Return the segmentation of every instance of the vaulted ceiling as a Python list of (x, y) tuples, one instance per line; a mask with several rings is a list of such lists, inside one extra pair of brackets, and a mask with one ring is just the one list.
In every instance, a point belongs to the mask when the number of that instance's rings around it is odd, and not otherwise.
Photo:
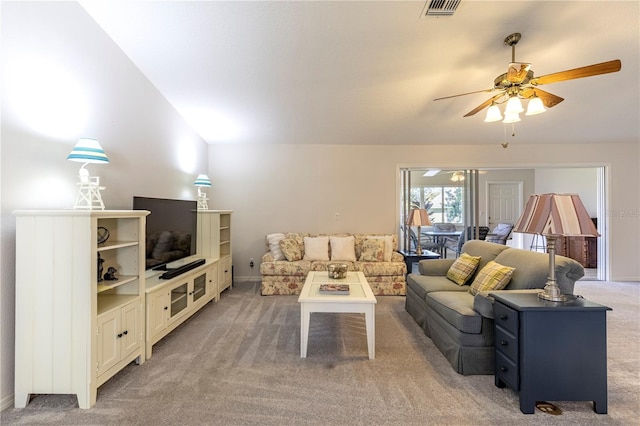
[[(504, 139), (530, 144), (625, 142), (637, 143), (640, 138), (640, 63), (640, 3), (636, 1), (462, 1), (453, 16), (423, 17), (424, 1), (197, 1), (79, 2), (142, 72), (209, 143), (386, 144), (500, 144)], [(462, 116), (493, 95), (481, 93), (434, 102), (433, 98), (491, 88), (495, 77), (506, 72), (512, 51), (504, 42), (506, 35), (519, 31), (523, 36), (516, 48), (516, 61), (530, 62), (537, 76), (620, 58), (621, 72), (546, 85), (543, 89), (566, 99), (543, 114), (524, 118), (516, 126), (483, 122), (486, 110), (468, 118)]]

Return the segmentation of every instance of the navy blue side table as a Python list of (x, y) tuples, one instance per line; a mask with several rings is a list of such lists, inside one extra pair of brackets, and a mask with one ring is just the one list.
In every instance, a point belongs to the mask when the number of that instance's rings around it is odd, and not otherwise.
[(437, 259), (441, 258), (440, 254), (427, 250), (423, 250), (421, 255), (416, 254), (415, 252), (400, 250), (399, 252), (403, 255), (406, 264), (407, 270), (407, 274), (412, 273), (413, 263), (418, 262), (425, 259)]
[(491, 294), (495, 299), (494, 309), (495, 325), (495, 384), (498, 388), (507, 386), (518, 393), (521, 412), (532, 415), (537, 401), (593, 401), (595, 413), (607, 414), (606, 312), (612, 308), (591, 302), (579, 297), (571, 296), (569, 301), (563, 303), (540, 300), (535, 293), (509, 293)]

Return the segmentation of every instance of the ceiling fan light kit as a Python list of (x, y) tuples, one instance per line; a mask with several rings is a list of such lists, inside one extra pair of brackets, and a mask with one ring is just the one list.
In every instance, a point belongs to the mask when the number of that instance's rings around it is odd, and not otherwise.
[(526, 114), (525, 115), (529, 116), (536, 115), (541, 113), (546, 112), (546, 110), (542, 101), (534, 92), (534, 95), (529, 101)]
[(520, 62), (515, 62), (515, 46), (521, 39), (521, 33), (514, 33), (507, 36), (504, 40), (504, 44), (512, 47), (512, 57), (507, 72), (495, 78), (493, 88), (437, 98), (433, 101), (479, 93), (489, 93), (498, 91), (500, 92), (463, 116), (468, 117), (474, 115), (485, 108), (489, 107), (484, 122), (496, 122), (503, 119), (498, 105), (505, 102), (507, 96), (503, 123), (507, 124), (521, 121), (519, 114), (524, 111), (521, 99), (528, 100), (527, 110), (525, 115), (530, 116), (540, 114), (563, 101), (565, 99), (537, 88), (541, 85), (610, 73), (617, 72), (621, 69), (621, 61), (618, 59), (546, 75), (539, 77), (535, 77), (530, 63)]

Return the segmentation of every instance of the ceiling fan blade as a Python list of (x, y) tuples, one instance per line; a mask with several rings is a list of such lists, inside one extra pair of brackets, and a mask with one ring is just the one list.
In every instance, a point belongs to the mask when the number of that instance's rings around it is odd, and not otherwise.
[(531, 98), (534, 94), (540, 98), (546, 108), (550, 108), (558, 104), (565, 99), (558, 96), (542, 90), (538, 88), (532, 88), (528, 87), (521, 90), (520, 95), (526, 98)]
[(591, 65), (546, 75), (534, 78), (530, 82), (531, 85), (538, 85), (547, 84), (574, 79), (582, 78), (592, 76), (609, 73), (616, 72), (621, 69), (621, 61), (617, 59), (610, 61)]
[(508, 65), (507, 79), (510, 83), (519, 84), (523, 82), (527, 76), (527, 75), (531, 66), (531, 63), (513, 62)]
[(464, 96), (477, 93), (489, 93), (495, 90), (495, 88), (490, 88), (492, 89), (487, 89), (481, 90), (465, 93), (454, 95), (443, 97), (432, 99), (435, 101), (439, 100), (448, 99), (456, 97)]
[(481, 104), (466, 114), (464, 117), (468, 117), (473, 115), (485, 108), (489, 106), (495, 101), (505, 95), (504, 91), (494, 96)]

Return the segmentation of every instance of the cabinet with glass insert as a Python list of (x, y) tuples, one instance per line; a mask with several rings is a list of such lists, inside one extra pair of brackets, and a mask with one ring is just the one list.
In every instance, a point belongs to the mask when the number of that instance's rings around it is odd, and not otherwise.
[(218, 299), (217, 287), (218, 265), (217, 259), (206, 259), (206, 263), (190, 271), (168, 280), (163, 280), (157, 275), (153, 277), (148, 277), (146, 281), (146, 306), (147, 318), (146, 347), (145, 351), (147, 359), (152, 356), (152, 349), (154, 345), (206, 304), (210, 301)]

